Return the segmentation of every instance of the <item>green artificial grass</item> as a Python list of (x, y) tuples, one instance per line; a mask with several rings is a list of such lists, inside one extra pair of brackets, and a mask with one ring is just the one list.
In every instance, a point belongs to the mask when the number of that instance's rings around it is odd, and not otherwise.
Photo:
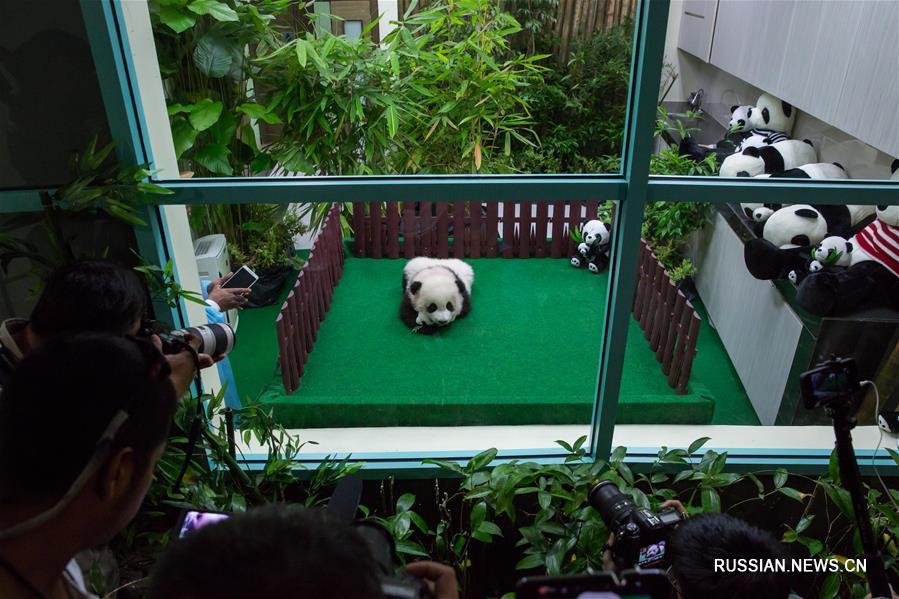
[[(432, 337), (411, 333), (397, 318), (403, 260), (349, 258), (329, 314), (322, 326), (299, 389), (291, 396), (285, 395), (276, 366), (277, 350), (273, 323), (281, 305), (243, 311), (232, 361), (240, 394), (245, 400), (258, 398), (275, 409), (276, 417), (288, 427), (525, 424), (589, 423), (595, 391), (607, 278), (569, 267), (566, 261), (546, 259), (483, 259), (471, 261), (476, 272), (472, 314)], [(625, 360), (618, 423), (707, 423), (737, 417), (740, 423), (757, 422), (716, 334), (704, 323), (688, 395), (678, 396), (670, 389), (636, 323), (632, 320)]]

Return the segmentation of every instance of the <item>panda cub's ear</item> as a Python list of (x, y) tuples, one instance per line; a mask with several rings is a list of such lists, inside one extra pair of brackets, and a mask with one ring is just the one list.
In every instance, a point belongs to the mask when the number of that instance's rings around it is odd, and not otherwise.
[(758, 158), (760, 155), (759, 149), (756, 147), (748, 147), (742, 152), (745, 156), (746, 155)]
[(767, 125), (770, 121), (770, 113), (767, 107), (766, 107), (762, 109), (762, 118)]
[(734, 105), (730, 107), (730, 112), (733, 113), (739, 108), (739, 105)]
[(421, 289), (422, 285), (421, 281), (416, 281), (411, 284), (409, 288), (410, 292), (414, 295)]
[(792, 112), (792, 105), (786, 101), (782, 101), (782, 108), (783, 112), (786, 117), (790, 117)]
[(464, 284), (461, 280), (457, 278), (455, 281), (459, 292), (464, 294), (466, 290)]
[(847, 253), (851, 253), (853, 250), (853, 245), (852, 243), (847, 241), (845, 249), (846, 254)]
[(891, 173), (896, 173), (899, 168), (899, 158), (892, 160), (891, 167)]

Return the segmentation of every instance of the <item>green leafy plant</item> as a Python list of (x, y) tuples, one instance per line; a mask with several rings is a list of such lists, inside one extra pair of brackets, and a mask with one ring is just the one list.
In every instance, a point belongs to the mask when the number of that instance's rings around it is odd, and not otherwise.
[(30, 242), (18, 239), (8, 234), (0, 233), (0, 265), (6, 270), (10, 262), (18, 258), (28, 258), (35, 267), (35, 275), (41, 278), (54, 268), (87, 256), (77, 256), (72, 244), (72, 239), (64, 231), (62, 222), (63, 216), (80, 213), (95, 214), (102, 212), (131, 225), (142, 226), (147, 225), (139, 215), (139, 209), (152, 202), (151, 196), (172, 194), (170, 190), (147, 181), (152, 174), (148, 164), (143, 164), (126, 167), (121, 166), (113, 154), (115, 142), (97, 149), (97, 138), (93, 137), (83, 151), (74, 155), (72, 161), (73, 181), (54, 191), (41, 193), (43, 224), (53, 255), (44, 255)]
[(303, 6), (296, 0), (266, 0), (259, 2), (204, 0), (151, 0), (150, 10), (160, 67), (166, 89), (171, 127), (176, 154), (183, 169), (204, 176), (247, 174), (269, 170), (273, 165), (269, 155), (258, 146), (259, 124), (277, 125), (281, 120), (265, 106), (253, 101), (253, 78), (252, 59), (280, 45), (282, 35), (295, 33), (285, 19), (292, 7)]
[(624, 130), (627, 96), (630, 79), (630, 62), (633, 25), (625, 23), (576, 43), (568, 64), (542, 72), (542, 78), (533, 82), (523, 93), (533, 115), (538, 115), (534, 128), (540, 143), (538, 148), (523, 147), (516, 151), (513, 162), (515, 171), (533, 173), (596, 173), (618, 171)]
[(201, 292), (183, 289), (174, 276), (173, 260), (168, 260), (163, 268), (149, 263), (139, 255), (135, 253), (141, 264), (133, 269), (144, 275), (146, 281), (151, 294), (156, 298), (164, 302), (171, 308), (177, 307), (179, 300), (189, 301), (206, 306)]

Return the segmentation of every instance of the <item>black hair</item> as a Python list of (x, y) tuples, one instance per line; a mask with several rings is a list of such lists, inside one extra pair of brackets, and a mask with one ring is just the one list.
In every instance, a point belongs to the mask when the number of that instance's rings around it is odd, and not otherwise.
[(54, 337), (25, 356), (17, 366), (0, 396), (0, 502), (42, 501), (60, 498), (90, 461), (98, 441), (118, 410), (125, 410), (129, 415), (113, 439), (113, 450), (131, 446), (139, 463), (145, 463), (165, 441), (177, 403), (177, 396), (169, 378), (170, 368), (162, 354), (148, 341), (103, 334), (88, 333)]
[(732, 599), (785, 599), (790, 595), (791, 579), (789, 574), (781, 572), (729, 572), (720, 568), (716, 572), (715, 559), (746, 560), (790, 559), (786, 549), (772, 534), (727, 514), (703, 514), (687, 520), (678, 527), (668, 542), (673, 572), (682, 599), (712, 599), (717, 597)]
[(148, 599), (234, 599), (250, 597), (289, 599), (293, 598), (340, 599), (378, 599), (382, 596), (375, 559), (362, 537), (349, 525), (332, 517), (324, 511), (308, 509), (296, 505), (272, 504), (206, 526), (173, 543), (160, 558), (152, 574)]
[(30, 325), (35, 334), (43, 338), (67, 332), (93, 331), (124, 335), (134, 323), (143, 316), (147, 305), (147, 291), (138, 275), (132, 270), (109, 261), (99, 260), (86, 260), (72, 263), (59, 268), (52, 272), (30, 318)]

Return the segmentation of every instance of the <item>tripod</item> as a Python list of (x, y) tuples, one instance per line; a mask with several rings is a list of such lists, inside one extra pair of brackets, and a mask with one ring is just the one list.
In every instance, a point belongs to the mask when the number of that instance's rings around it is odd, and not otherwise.
[(849, 491), (865, 557), (869, 589), (873, 598), (883, 597), (888, 599), (892, 597), (883, 559), (879, 552), (875, 541), (866, 500), (862, 490), (861, 479), (852, 441), (851, 431), (856, 425), (854, 403), (849, 398), (834, 402), (826, 407), (827, 414), (832, 418), (835, 435), (835, 444), (840, 474), (845, 488)]

